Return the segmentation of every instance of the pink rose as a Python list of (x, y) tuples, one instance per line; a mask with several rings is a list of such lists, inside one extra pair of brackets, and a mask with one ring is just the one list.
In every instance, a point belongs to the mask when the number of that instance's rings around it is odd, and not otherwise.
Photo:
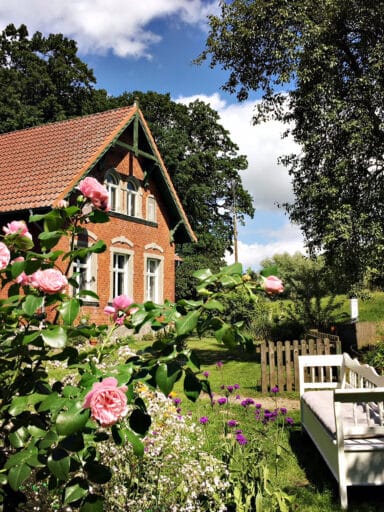
[(275, 276), (269, 276), (265, 279), (262, 275), (262, 283), (261, 285), (265, 292), (269, 294), (276, 294), (281, 293), (284, 291), (284, 287), (282, 281), (278, 278)]
[(50, 294), (59, 293), (63, 292), (68, 284), (66, 277), (57, 269), (47, 269), (43, 270), (39, 270), (31, 275), (31, 285), (36, 288), (45, 293)]
[(25, 236), (29, 238), (30, 239), (32, 239), (32, 235), (29, 233), (28, 228), (25, 222), (23, 221), (12, 221), (12, 222), (7, 224), (7, 226), (2, 227), (3, 231), (7, 234), (18, 234), (21, 236)]
[(91, 201), (93, 205), (97, 208), (104, 210), (109, 210), (108, 199), (108, 192), (106, 188), (102, 185), (101, 185), (99, 181), (91, 177), (87, 177), (79, 183), (79, 189), (84, 196)]
[(120, 295), (115, 297), (112, 302), (112, 306), (107, 306), (104, 308), (104, 312), (109, 315), (113, 315), (114, 321), (119, 324), (122, 325), (127, 314), (131, 314), (133, 312), (130, 310), (126, 311), (133, 302), (131, 298), (125, 295)]
[(108, 427), (114, 424), (128, 413), (127, 398), (126, 396), (127, 386), (123, 386), (117, 387), (118, 381), (112, 377), (108, 377), (99, 382), (93, 384), (91, 391), (86, 395), (83, 408), (91, 408), (91, 417), (99, 422), (102, 427)]
[(7, 246), (2, 242), (0, 242), (0, 270), (2, 270), (8, 266), (10, 259), (10, 252)]

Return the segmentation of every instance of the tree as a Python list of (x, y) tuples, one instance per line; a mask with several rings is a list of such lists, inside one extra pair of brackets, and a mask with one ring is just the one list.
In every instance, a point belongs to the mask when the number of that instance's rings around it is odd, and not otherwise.
[[(201, 268), (201, 263), (204, 259), (210, 267), (217, 269), (223, 264), (223, 258), (226, 250), (231, 250), (233, 239), (233, 209), (235, 200), (237, 220), (241, 223), (246, 215), (253, 216), (254, 210), (250, 194), (243, 189), (239, 172), (247, 168), (247, 161), (245, 155), (239, 155), (237, 145), (231, 141), (228, 131), (221, 125), (218, 113), (205, 103), (197, 100), (187, 105), (179, 104), (171, 100), (170, 95), (151, 92), (144, 93), (136, 91), (131, 93), (125, 93), (119, 97), (110, 99), (109, 107), (131, 104), (135, 98), (139, 100), (140, 106), (150, 127), (187, 215), (198, 238), (197, 244), (188, 244), (178, 248), (180, 256), (188, 258), (190, 269)], [(184, 274), (183, 265), (178, 268), (178, 273)], [(182, 296), (187, 292), (183, 285)], [(191, 261), (195, 254), (196, 262)]]
[(286, 156), (282, 161), (286, 164), (293, 179), (295, 203), (286, 205), (291, 220), (299, 224), (312, 251), (324, 250), (328, 259), (344, 278), (351, 284), (361, 281), (367, 267), (383, 273), (384, 232), (382, 220), (384, 211), (383, 163), (384, 145), (383, 129), (384, 63), (384, 3), (371, 0), (325, 0), (267, 1), (235, 0), (230, 3), (221, 3), (221, 16), (210, 16), (210, 29), (205, 50), (197, 61), (210, 58), (210, 66), (220, 65), (231, 73), (223, 89), (236, 94), (239, 100), (245, 100), (251, 90), (261, 90), (263, 94), (255, 119), (257, 123), (270, 117), (292, 124), (291, 133), (301, 148), (300, 154)]
[(29, 39), (27, 27), (23, 24), (17, 29), (11, 24), (0, 34), (0, 132), (2, 133), (48, 122), (57, 121), (98, 111), (106, 96), (106, 92), (102, 90), (97, 92), (92, 88), (96, 81), (91, 70), (77, 56), (77, 46), (75, 41), (66, 38), (61, 34), (51, 34), (46, 38), (38, 31)]

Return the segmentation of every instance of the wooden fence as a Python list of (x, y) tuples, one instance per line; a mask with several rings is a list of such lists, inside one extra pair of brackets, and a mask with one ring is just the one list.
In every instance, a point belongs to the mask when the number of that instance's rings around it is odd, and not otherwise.
[(290, 341), (265, 342), (260, 345), (261, 363), (261, 383), (262, 393), (267, 393), (273, 387), (278, 386), (280, 391), (299, 391), (298, 356), (308, 354), (313, 355), (317, 355), (337, 353), (341, 353), (341, 342), (336, 336), (332, 336), (332, 340), (326, 338), (322, 338)]

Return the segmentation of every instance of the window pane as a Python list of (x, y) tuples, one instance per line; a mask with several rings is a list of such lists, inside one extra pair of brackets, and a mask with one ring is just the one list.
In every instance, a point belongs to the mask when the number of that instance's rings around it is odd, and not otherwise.
[(148, 197), (147, 202), (147, 220), (154, 222), (156, 221), (156, 202), (154, 198), (152, 197)]
[(156, 259), (150, 259), (149, 257), (146, 261), (146, 300), (150, 300), (156, 303), (159, 299), (159, 271), (158, 273), (160, 261)]
[(129, 260), (129, 255), (114, 253), (113, 258), (113, 287), (112, 291), (113, 297), (124, 294), (128, 294), (128, 281), (129, 277), (128, 272), (129, 268), (128, 264)]

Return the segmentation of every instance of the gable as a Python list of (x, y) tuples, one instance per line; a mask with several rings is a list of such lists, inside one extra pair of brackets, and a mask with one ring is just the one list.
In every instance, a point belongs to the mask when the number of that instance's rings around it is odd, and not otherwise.
[(40, 209), (47, 209), (69, 195), (83, 177), (96, 167), (102, 158), (111, 147), (119, 147), (124, 151), (128, 151), (147, 162), (146, 168), (159, 185), (170, 216), (171, 226), (181, 241), (192, 241), (196, 239), (148, 127), (140, 110), (135, 106), (125, 107), (83, 117), (17, 131), (0, 135), (0, 213), (16, 212)]

